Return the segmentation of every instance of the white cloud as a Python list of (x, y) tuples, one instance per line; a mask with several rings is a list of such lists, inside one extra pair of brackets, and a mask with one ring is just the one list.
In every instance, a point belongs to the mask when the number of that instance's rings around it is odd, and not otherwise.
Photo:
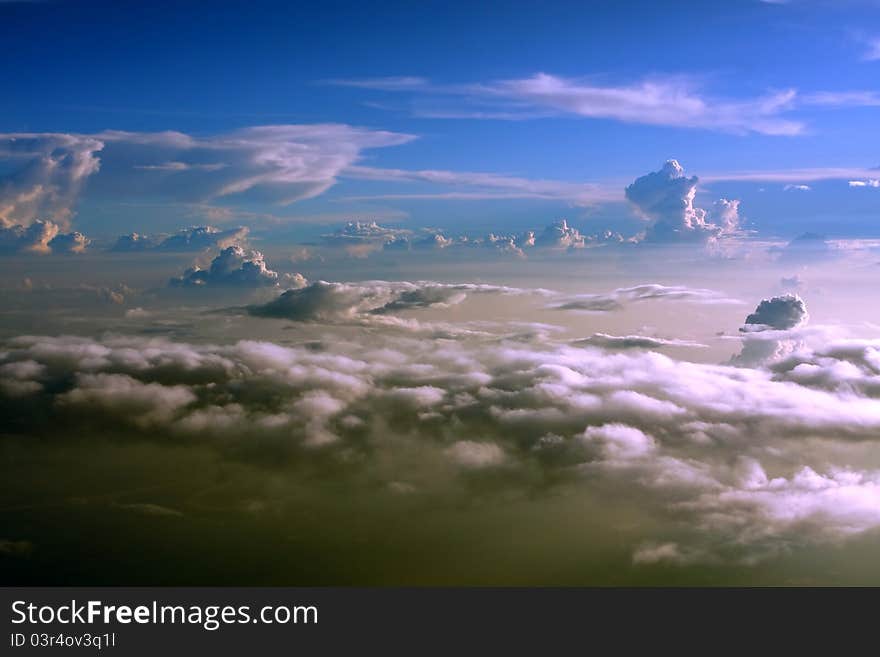
[(848, 182), (849, 187), (854, 188), (880, 188), (880, 179), (868, 179), (866, 180), (852, 180)]
[(0, 159), (10, 163), (13, 172), (0, 179), (0, 225), (29, 224), (38, 219), (48, 219), (67, 227), (84, 183), (89, 180), (90, 193), (99, 198), (134, 198), (145, 196), (186, 203), (204, 203), (223, 199), (230, 204), (244, 193), (272, 203), (287, 204), (317, 196), (331, 187), (342, 170), (354, 164), (364, 150), (403, 144), (415, 138), (411, 135), (364, 129), (341, 124), (255, 126), (213, 136), (195, 137), (179, 132), (146, 133), (110, 131), (89, 135), (42, 133), (12, 133), (0, 135)]
[[(756, 133), (772, 135), (796, 135), (803, 131), (803, 123), (780, 116), (794, 106), (796, 95), (795, 90), (787, 90), (753, 98), (739, 99), (712, 98), (698, 91), (694, 83), (683, 77), (656, 78), (627, 85), (603, 85), (587, 79), (568, 78), (544, 73), (539, 73), (528, 78), (501, 80), (469, 85), (436, 85), (420, 79), (382, 78), (367, 80), (336, 80), (334, 84), (394, 92), (406, 92), (430, 95), (434, 102), (417, 104), (415, 113), (426, 117), (520, 119), (551, 115), (570, 115), (599, 119), (610, 119), (630, 123), (704, 129), (738, 133)], [(459, 106), (448, 110), (438, 99), (451, 98), (460, 100)]]
[(709, 212), (693, 205), (699, 178), (685, 176), (682, 166), (675, 160), (668, 160), (660, 170), (637, 178), (625, 191), (626, 197), (649, 222), (644, 239), (649, 242), (705, 242), (712, 241), (736, 231), (739, 224), (739, 200), (720, 199)]
[(279, 284), (279, 276), (277, 272), (269, 270), (262, 254), (257, 251), (247, 251), (239, 246), (231, 246), (224, 249), (212, 261), (208, 269), (203, 269), (197, 266), (186, 270), (182, 276), (171, 279), (170, 285), (177, 287), (219, 286), (232, 286), (249, 287), (272, 286)]
[(382, 199), (437, 199), (441, 198), (453, 200), (507, 199), (523, 198), (571, 201), (579, 205), (588, 205), (599, 202), (621, 200), (619, 188), (605, 186), (594, 183), (581, 183), (564, 181), (533, 179), (494, 173), (438, 170), (409, 170), (378, 168), (354, 165), (346, 168), (342, 173), (345, 177), (368, 180), (429, 183), (440, 186), (473, 188), (474, 191), (454, 191), (434, 193), (402, 194), (384, 194), (369, 196), (348, 197), (349, 201), (369, 198)]
[[(541, 481), (577, 482), (585, 495), (620, 499), (632, 496), (653, 521), (631, 537), (635, 564), (725, 561), (748, 564), (799, 546), (843, 541), (880, 526), (880, 470), (852, 466), (876, 443), (880, 424), (880, 343), (875, 340), (826, 341), (819, 349), (804, 348), (762, 369), (677, 361), (652, 351), (614, 352), (544, 342), (444, 340), (428, 342), (371, 332), (358, 341), (337, 340), (331, 332), (321, 348), (248, 341), (225, 345), (193, 344), (135, 337), (88, 338), (27, 336), (4, 341), (0, 356), (0, 405), (28, 403), (42, 423), (15, 425), (16, 433), (56, 431), (53, 439), (64, 440), (73, 419), (95, 436), (129, 434), (141, 439), (190, 441), (239, 459), (239, 445), (270, 447), (280, 459), (287, 449), (301, 462), (341, 459), (358, 479), (388, 485), (405, 479), (411, 490), (479, 484), (482, 490), (530, 487), (528, 473), (543, 472)], [(447, 473), (437, 462), (456, 466)]]
[(10, 164), (12, 172), (0, 177), (0, 227), (10, 227), (17, 224), (27, 226), (39, 219), (50, 220), (64, 228), (68, 226), (74, 212), (73, 207), (84, 182), (98, 171), (100, 163), (98, 155), (105, 143), (95, 137), (78, 135), (46, 133), (12, 133), (0, 135), (0, 159)]
[(812, 188), (810, 186), (803, 184), (786, 184), (783, 189), (785, 191), (811, 191)]

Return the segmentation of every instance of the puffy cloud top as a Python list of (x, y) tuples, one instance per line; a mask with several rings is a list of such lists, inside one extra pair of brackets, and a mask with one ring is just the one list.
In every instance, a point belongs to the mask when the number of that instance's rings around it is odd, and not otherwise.
[(245, 239), (250, 231), (245, 227), (237, 227), (225, 230), (221, 230), (212, 226), (195, 226), (183, 229), (170, 236), (157, 235), (153, 236), (133, 233), (119, 237), (111, 250), (119, 252), (126, 252), (152, 250), (185, 252), (202, 250), (208, 248), (227, 248)]
[(38, 254), (61, 253), (80, 253), (84, 251), (91, 241), (80, 232), (62, 233), (59, 225), (51, 221), (37, 220), (28, 225), (14, 225), (6, 227), (0, 227), (0, 253), (33, 253)]
[(276, 271), (269, 270), (262, 254), (257, 251), (247, 251), (239, 246), (230, 246), (222, 251), (212, 262), (209, 269), (202, 269), (197, 266), (186, 270), (182, 276), (171, 279), (170, 285), (184, 287), (209, 285), (214, 286), (234, 286), (249, 287), (272, 286), (277, 284), (280, 276)]
[(625, 189), (625, 196), (646, 217), (651, 221), (646, 230), (645, 240), (652, 242), (667, 242), (690, 241), (705, 242), (735, 231), (739, 224), (739, 201), (722, 199), (709, 211), (693, 206), (699, 179), (695, 176), (687, 177), (682, 167), (675, 159), (667, 161), (660, 170), (641, 176)]
[(748, 315), (745, 321), (745, 325), (757, 325), (764, 326), (779, 330), (788, 330), (804, 324), (808, 319), (806, 304), (798, 295), (786, 294), (761, 301), (754, 312)]

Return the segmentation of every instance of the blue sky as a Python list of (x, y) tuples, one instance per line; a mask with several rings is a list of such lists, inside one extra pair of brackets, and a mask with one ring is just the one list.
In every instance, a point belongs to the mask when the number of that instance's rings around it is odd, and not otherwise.
[[(304, 197), (256, 189), (195, 199), (167, 189), (174, 172), (166, 166), (162, 185), (140, 185), (133, 172), (153, 171), (173, 160), (115, 161), (110, 146), (102, 150), (100, 168), (66, 198), (74, 225), (97, 233), (160, 227), (198, 219), (193, 203), (227, 208), (237, 221), (267, 215), (294, 223), (375, 217), (421, 225), (454, 224), (460, 228), (544, 223), (558, 216), (609, 227), (634, 215), (623, 201), (622, 187), (674, 157), (703, 180), (698, 194), (741, 198), (743, 217), (760, 230), (784, 237), (810, 228), (836, 234), (871, 235), (880, 202), (880, 188), (848, 186), (849, 180), (871, 180), (869, 169), (880, 165), (876, 119), (880, 106), (880, 4), (873, 2), (707, 2), (641, 3), (511, 2), (504, 5), (442, 2), (361, 4), (352, 3), (196, 2), (113, 3), (48, 0), (41, 2), (0, 2), (0, 40), (4, 45), (0, 132), (86, 134), (174, 131), (207, 141), (256, 126), (338, 124), (398, 135), (379, 146), (355, 146), (342, 163), (318, 174), (327, 184)], [(201, 162), (200, 177), (209, 178), (229, 162)], [(0, 161), (0, 175), (14, 175), (21, 165), (20, 158)], [(440, 180), (410, 173), (425, 170), (447, 172)], [(565, 184), (592, 186), (585, 196)], [(535, 189), (529, 181), (561, 183)], [(472, 174), (492, 174), (505, 180), (479, 178)]]

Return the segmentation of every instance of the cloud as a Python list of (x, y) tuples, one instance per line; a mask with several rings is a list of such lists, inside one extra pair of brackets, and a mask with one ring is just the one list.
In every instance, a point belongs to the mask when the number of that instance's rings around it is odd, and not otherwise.
[(573, 341), (572, 344), (578, 346), (592, 346), (610, 350), (643, 349), (652, 350), (670, 346), (677, 347), (705, 347), (706, 345), (688, 340), (674, 339), (637, 335), (616, 336), (603, 333), (596, 333), (589, 337)]
[(79, 232), (62, 233), (59, 225), (49, 221), (37, 220), (27, 225), (20, 225), (0, 226), (0, 254), (17, 253), (26, 253), (46, 255), (52, 253), (83, 253), (91, 242), (86, 236)]
[(219, 248), (223, 249), (245, 241), (250, 230), (245, 227), (240, 227), (224, 230), (211, 226), (194, 226), (180, 230), (171, 236), (157, 235), (146, 235), (135, 233), (119, 236), (111, 250), (119, 252), (158, 251), (180, 252), (199, 251), (206, 249)]
[(705, 174), (701, 176), (702, 181), (707, 183), (720, 182), (776, 182), (798, 184), (809, 182), (827, 180), (842, 180), (877, 175), (878, 171), (876, 168), (864, 167), (829, 167), (825, 168), (797, 168), (777, 170), (737, 171)]
[(666, 286), (658, 284), (645, 284), (627, 288), (620, 288), (609, 293), (601, 294), (584, 294), (567, 297), (553, 303), (550, 307), (554, 309), (593, 312), (607, 312), (621, 309), (625, 304), (653, 300), (682, 300), (698, 303), (726, 303), (739, 304), (738, 300), (729, 298), (713, 290), (680, 286)]
[(760, 301), (754, 312), (746, 317), (744, 324), (739, 330), (746, 335), (740, 353), (731, 359), (732, 364), (741, 366), (754, 367), (778, 361), (805, 347), (802, 341), (790, 331), (806, 324), (809, 318), (805, 302), (797, 294), (785, 294)]
[(626, 197), (650, 222), (646, 230), (645, 240), (649, 242), (708, 242), (735, 232), (739, 225), (738, 200), (720, 199), (710, 212), (693, 205), (699, 178), (685, 176), (681, 165), (675, 160), (668, 160), (661, 169), (638, 178), (624, 190)]
[(368, 244), (384, 244), (407, 238), (412, 231), (384, 226), (374, 221), (349, 221), (345, 225), (330, 233), (321, 236), (325, 243), (331, 246), (342, 246), (347, 247)]
[(868, 179), (866, 180), (852, 180), (848, 182), (848, 186), (852, 188), (880, 188), (880, 179)]
[(409, 491), (476, 486), (483, 492), (529, 490), (533, 480), (581, 486), (583, 496), (620, 503), (632, 498), (651, 521), (628, 535), (633, 561), (640, 566), (661, 563), (685, 565), (702, 561), (750, 564), (803, 546), (842, 542), (880, 526), (880, 470), (852, 466), (875, 445), (880, 427), (880, 343), (875, 340), (825, 341), (819, 348), (804, 348), (766, 367), (755, 369), (679, 361), (651, 351), (615, 351), (533, 341), (414, 340), (374, 332), (352, 342), (329, 335), (320, 345), (289, 346), (249, 340), (222, 345), (115, 336), (95, 338), (25, 336), (3, 341), (0, 356), (0, 408), (28, 408), (28, 413), (7, 413), (11, 431), (66, 443), (72, 426), (90, 438), (110, 436), (200, 445), (236, 460), (268, 450), (275, 466), (287, 457), (296, 463), (347, 463), (336, 475), (388, 485), (405, 480)]
[(0, 161), (6, 162), (11, 168), (10, 172), (0, 176), (0, 227), (27, 226), (40, 219), (49, 220), (63, 228), (67, 228), (74, 213), (73, 206), (85, 181), (99, 170), (100, 161), (98, 155), (105, 145), (95, 137), (75, 135), (47, 133), (0, 134)]
[(0, 133), (0, 160), (10, 166), (12, 172), (0, 178), (0, 226), (27, 225), (38, 219), (48, 219), (67, 228), (86, 179), (92, 196), (105, 199), (148, 197), (193, 204), (222, 200), (233, 204), (246, 194), (255, 199), (284, 205), (317, 196), (332, 187), (341, 171), (355, 163), (364, 150), (403, 144), (415, 138), (410, 135), (366, 129), (340, 124), (254, 126), (216, 135), (194, 137), (180, 132), (139, 133), (110, 130), (90, 135), (42, 133)]
[(275, 299), (263, 305), (249, 307), (249, 313), (256, 316), (280, 318), (298, 321), (332, 321), (362, 319), (369, 315), (382, 315), (407, 310), (434, 307), (442, 308), (461, 303), (468, 294), (497, 294), (516, 295), (532, 293), (547, 294), (545, 290), (528, 290), (500, 286), (476, 284), (449, 284), (430, 282), (401, 282), (371, 281), (359, 283), (344, 283), (317, 281), (299, 289), (288, 290)]
[[(740, 99), (718, 99), (700, 93), (693, 82), (683, 77), (656, 78), (625, 85), (603, 85), (589, 80), (539, 73), (527, 78), (500, 80), (470, 85), (437, 85), (420, 78), (375, 78), (367, 80), (335, 80), (332, 84), (390, 92), (406, 92), (430, 99), (414, 106), (415, 115), (438, 118), (524, 119), (549, 116), (568, 115), (594, 119), (608, 119), (629, 123), (712, 130), (742, 134), (795, 135), (803, 132), (803, 123), (780, 116), (794, 107), (796, 98), (795, 90), (786, 90), (752, 98)], [(443, 98), (459, 100), (459, 104), (450, 108)]]
[(477, 238), (466, 234), (448, 235), (443, 230), (432, 228), (423, 228), (420, 232), (384, 226), (374, 222), (350, 222), (333, 232), (321, 237), (328, 246), (343, 247), (353, 257), (364, 257), (381, 250), (409, 250), (430, 249), (435, 250), (484, 248), (498, 253), (523, 257), (533, 249), (573, 250), (593, 246), (620, 244), (629, 241), (619, 233), (607, 229), (593, 234), (583, 234), (565, 220), (561, 219), (547, 226), (541, 231), (527, 230), (517, 233), (507, 233), (493, 232)]
[(786, 294), (761, 301), (754, 312), (747, 316), (744, 324), (762, 326), (780, 330), (785, 330), (797, 327), (808, 321), (808, 315), (805, 303), (798, 295)]
[(470, 188), (474, 191), (407, 194), (387, 194), (368, 196), (346, 197), (350, 200), (373, 199), (441, 199), (456, 200), (507, 199), (531, 199), (564, 200), (585, 206), (600, 202), (620, 200), (619, 189), (594, 183), (533, 179), (494, 173), (438, 170), (408, 170), (379, 168), (354, 165), (346, 168), (342, 173), (345, 177), (366, 180), (375, 180), (399, 182), (426, 183), (453, 188), (458, 187)]
[(811, 191), (812, 188), (810, 186), (802, 184), (786, 184), (783, 189), (785, 191)]
[(278, 285), (280, 279), (278, 273), (269, 269), (262, 254), (257, 251), (247, 251), (239, 246), (231, 246), (224, 249), (212, 261), (208, 269), (202, 269), (197, 266), (186, 270), (182, 276), (170, 279), (169, 284), (174, 287), (222, 286), (254, 287)]

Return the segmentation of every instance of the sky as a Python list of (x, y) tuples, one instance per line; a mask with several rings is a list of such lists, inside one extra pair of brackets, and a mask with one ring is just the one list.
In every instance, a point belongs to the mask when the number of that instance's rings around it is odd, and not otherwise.
[(880, 308), (874, 301), (880, 264), (880, 152), (875, 120), (880, 107), (880, 4), (854, 1), (383, 3), (0, 1), (0, 462), (0, 581), (20, 584), (325, 585), (859, 585), (880, 583)]
[[(151, 3), (48, 2), (0, 2), (6, 63), (1, 72), (0, 130), (6, 133), (97, 135), (126, 131), (96, 154), (100, 167), (83, 177), (70, 197), (79, 230), (104, 237), (189, 220), (195, 224), (217, 205), (243, 223), (251, 213), (275, 217), (296, 233), (309, 234), (309, 224), (373, 218), (482, 231), (489, 225), (519, 229), (563, 217), (595, 229), (626, 227), (634, 214), (623, 198), (623, 187), (673, 157), (704, 181), (698, 193), (742, 199), (742, 214), (752, 226), (776, 237), (793, 238), (803, 226), (834, 237), (867, 235), (875, 216), (877, 188), (848, 186), (849, 180), (868, 180), (879, 163), (873, 122), (880, 100), (876, 87), (880, 20), (873, 2), (631, 3), (549, 3), (511, 2), (502, 9), (452, 3), (385, 3), (361, 8), (345, 3)], [(299, 134), (269, 137), (295, 144), (315, 134), (322, 157), (316, 185), (291, 196), (259, 186), (220, 195), (228, 170), (264, 154), (263, 168), (295, 166), (293, 153), (273, 153), (267, 144), (212, 157), (153, 146), (117, 159), (112, 156), (148, 135), (170, 131), (212, 143), (243, 130), (280, 125), (300, 125)], [(363, 135), (318, 135), (327, 124), (357, 128)], [(13, 173), (23, 162), (3, 157), (3, 170)], [(315, 172), (285, 170), (281, 178), (314, 176)], [(167, 168), (199, 162), (200, 170)]]

